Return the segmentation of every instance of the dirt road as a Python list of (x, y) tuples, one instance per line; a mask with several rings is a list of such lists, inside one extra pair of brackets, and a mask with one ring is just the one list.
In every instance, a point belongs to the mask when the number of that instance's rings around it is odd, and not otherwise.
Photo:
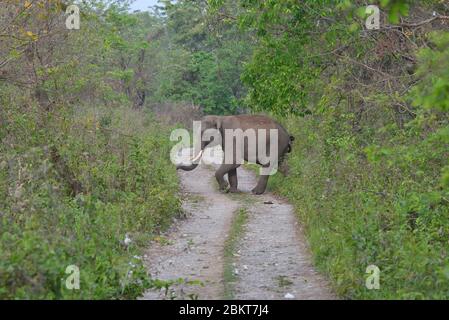
[[(243, 168), (238, 168), (239, 188), (243, 193), (235, 194), (225, 194), (218, 191), (214, 176), (214, 165), (201, 164), (196, 170), (189, 172), (179, 172), (185, 198), (183, 206), (188, 216), (184, 219), (177, 221), (167, 234), (151, 244), (146, 256), (146, 262), (149, 272), (153, 278), (175, 282), (169, 289), (151, 290), (145, 293), (143, 299), (197, 299), (223, 299), (225, 292), (225, 285), (232, 290), (231, 296), (236, 299), (335, 299), (325, 280), (314, 270), (305, 240), (302, 235), (292, 207), (285, 201), (269, 193), (259, 196), (252, 195), (250, 191), (256, 184), (255, 173)], [(232, 226), (233, 218), (240, 209), (245, 209), (247, 218), (233, 252), (231, 266), (224, 258), (225, 244)], [(224, 276), (223, 269), (232, 268), (233, 275), (231, 284), (224, 282), (231, 281)], [(216, 151), (215, 156), (220, 156)]]

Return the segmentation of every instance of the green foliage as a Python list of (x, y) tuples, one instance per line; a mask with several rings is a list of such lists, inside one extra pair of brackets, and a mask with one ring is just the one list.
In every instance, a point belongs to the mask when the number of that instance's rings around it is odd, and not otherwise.
[[(268, 187), (292, 200), (306, 229), (316, 264), (332, 281), (337, 292), (343, 297), (353, 299), (445, 299), (449, 297), (449, 257), (447, 251), (447, 241), (449, 233), (449, 181), (448, 65), (449, 57), (447, 23), (443, 22), (428, 25), (420, 12), (434, 12), (447, 15), (447, 6), (438, 1), (377, 1), (389, 20), (381, 20), (384, 30), (371, 32), (364, 29), (366, 2), (362, 1), (259, 1), (239, 1), (242, 8), (236, 23), (247, 32), (253, 32), (256, 39), (253, 57), (246, 65), (242, 78), (248, 88), (247, 105), (253, 110), (267, 112), (278, 116), (296, 138), (288, 163), (288, 177), (274, 176)], [(366, 269), (371, 263), (380, 267), (380, 290), (368, 290), (365, 285)], [(397, 24), (409, 22), (412, 26), (399, 32), (385, 23)], [(211, 1), (217, 14), (225, 1)], [(413, 24), (422, 22), (421, 29), (414, 28)]]
[[(198, 105), (205, 114), (232, 114), (247, 109), (277, 115), (296, 138), (288, 164), (291, 173), (286, 178), (274, 177), (269, 186), (293, 201), (305, 226), (317, 266), (331, 278), (338, 293), (347, 298), (449, 298), (449, 258), (447, 253), (449, 190), (449, 73), (449, 60), (447, 19), (422, 20), (428, 13), (449, 16), (447, 3), (437, 0), (374, 0), (387, 16), (380, 31), (363, 30), (367, 1), (225, 0), (163, 2), (166, 6), (153, 13), (128, 13), (127, 0), (81, 2), (82, 32), (67, 31), (59, 21), (65, 5), (60, 1), (35, 0), (20, 13), (18, 2), (7, 1), (0, 9), (0, 28), (5, 32), (0, 39), (0, 251), (0, 298), (137, 298), (147, 286), (167, 288), (174, 283), (148, 279), (140, 255), (149, 238), (168, 226), (180, 209), (176, 175), (168, 160), (167, 130), (144, 110), (155, 104)], [(67, 290), (64, 285), (66, 267), (75, 264), (81, 268), (81, 290)], [(381, 290), (365, 289), (365, 268), (372, 263), (381, 269)], [(123, 243), (126, 234), (133, 240), (130, 246)]]
[[(369, 163), (351, 154), (359, 152), (359, 148), (348, 150), (333, 146), (334, 152), (328, 153), (328, 142), (321, 140), (329, 119), (312, 120), (307, 117), (303, 119), (290, 119), (287, 123), (291, 132), (298, 140), (288, 161), (289, 177), (276, 176), (268, 186), (294, 202), (301, 220), (305, 226), (316, 264), (321, 271), (329, 275), (338, 293), (345, 298), (356, 299), (408, 299), (413, 298), (444, 299), (448, 297), (449, 278), (447, 274), (449, 259), (447, 252), (447, 237), (449, 233), (448, 200), (448, 187), (441, 182), (447, 180), (447, 145), (424, 143), (415, 147), (412, 138), (401, 142), (405, 146), (382, 152), (383, 156)], [(381, 290), (368, 290), (365, 286), (365, 268), (372, 263), (381, 269), (380, 279)], [(432, 158), (431, 147), (437, 147), (440, 154)], [(403, 151), (411, 152), (416, 157), (408, 158)], [(398, 153), (397, 157), (388, 157), (389, 153)], [(446, 173), (441, 179), (438, 173), (442, 170)]]
[[(337, 114), (327, 113), (320, 117), (292, 118), (287, 121), (289, 128), (298, 141), (289, 160), (290, 176), (281, 179), (277, 176), (269, 186), (287, 197), (296, 205), (301, 220), (305, 223), (317, 266), (330, 276), (339, 294), (347, 298), (368, 299), (376, 298), (399, 299), (445, 299), (449, 297), (449, 257), (447, 253), (447, 237), (449, 233), (449, 190), (448, 186), (449, 128), (446, 105), (448, 98), (439, 91), (440, 83), (449, 83), (445, 74), (439, 67), (449, 60), (449, 50), (443, 45), (447, 38), (447, 34), (435, 34), (432, 38), (435, 42), (435, 49), (424, 48), (418, 54), (421, 61), (417, 71), (422, 80), (411, 90), (411, 98), (418, 108), (416, 118), (407, 124), (405, 130), (391, 129), (387, 126), (378, 128), (369, 140), (377, 143), (364, 147), (353, 134), (350, 127), (336, 126), (333, 118)], [(368, 290), (364, 285), (366, 267), (371, 264), (377, 265), (381, 271), (381, 290)], [(436, 102), (426, 105), (427, 100)]]
[[(153, 59), (157, 54), (157, 40), (161, 19), (146, 13), (130, 14), (124, 1), (95, 1), (79, 3), (82, 14), (80, 32), (66, 30), (62, 13), (64, 6), (60, 1), (37, 0), (30, 4), (22, 14), (16, 17), (15, 13), (21, 10), (21, 4), (9, 2), (0, 8), (0, 26), (6, 35), (0, 39), (2, 53), (15, 52), (12, 57), (0, 61), (0, 251), (0, 299), (108, 299), (137, 298), (152, 284), (142, 261), (142, 253), (150, 238), (168, 226), (181, 209), (177, 195), (178, 181), (173, 165), (169, 161), (168, 128), (163, 126), (146, 111), (142, 111), (145, 96), (149, 90)], [(79, 266), (81, 274), (80, 290), (68, 290), (65, 285), (66, 268), (71, 265)], [(132, 239), (130, 246), (123, 243), (126, 235)], [(24, 28), (31, 31), (22, 35)]]
[(409, 12), (409, 5), (406, 0), (381, 0), (380, 3), (383, 8), (385, 8), (389, 9), (388, 15), (389, 21), (396, 24), (399, 23), (399, 18), (402, 16), (407, 16)]
[[(283, 115), (290, 114), (303, 115), (308, 114), (312, 111), (310, 106), (316, 98), (313, 94), (306, 94), (313, 91), (316, 86), (316, 82), (322, 72), (328, 68), (335, 47), (342, 45), (353, 37), (353, 32), (350, 27), (352, 21), (347, 21), (348, 12), (352, 5), (346, 6), (339, 1), (325, 0), (321, 1), (311, 1), (304, 5), (295, 1), (242, 1), (241, 6), (246, 9), (239, 15), (239, 25), (246, 30), (250, 30), (257, 35), (258, 41), (252, 58), (246, 66), (242, 78), (249, 91), (245, 101), (254, 111), (265, 111)], [(344, 23), (331, 23), (336, 19), (343, 19)]]
[(422, 106), (427, 109), (436, 109), (442, 111), (449, 111), (449, 75), (447, 71), (449, 68), (449, 33), (431, 33), (430, 38), (436, 49), (426, 48), (422, 49), (418, 55), (418, 59), (420, 60), (420, 66), (416, 73), (421, 79), (421, 83), (414, 87), (412, 94), (414, 98), (414, 105), (418, 107)]
[[(180, 212), (180, 202), (177, 196), (177, 179), (175, 171), (167, 156), (170, 148), (166, 130), (157, 125), (149, 115), (135, 114), (126, 109), (116, 110), (82, 108), (80, 112), (48, 117), (40, 115), (38, 110), (32, 108), (17, 114), (17, 105), (7, 105), (0, 113), (6, 122), (2, 129), (3, 142), (0, 146), (0, 250), (2, 257), (0, 264), (0, 297), (4, 299), (91, 299), (136, 298), (151, 284), (141, 259), (144, 250), (150, 238), (168, 226), (174, 216)], [(57, 169), (50, 151), (52, 146), (56, 147), (83, 187), (83, 192), (72, 198), (65, 179)], [(65, 287), (66, 267), (73, 264), (80, 268), (80, 290), (69, 290)], [(35, 125), (45, 119), (52, 123), (52, 127), (42, 127)], [(123, 243), (126, 234), (133, 240), (129, 247)], [(123, 135), (122, 131), (133, 136)]]
[(200, 106), (205, 114), (232, 114), (241, 108), (240, 104), (245, 94), (245, 90), (241, 82), (240, 77), (243, 67), (242, 63), (250, 53), (250, 44), (246, 35), (239, 32), (237, 27), (224, 21), (214, 21), (214, 15), (206, 13), (207, 6), (205, 2), (177, 1), (166, 6), (164, 10), (165, 18), (164, 34), (160, 39), (160, 44), (163, 49), (157, 59), (160, 70), (156, 71), (157, 77), (155, 83), (153, 99), (159, 102), (173, 101), (183, 102)]

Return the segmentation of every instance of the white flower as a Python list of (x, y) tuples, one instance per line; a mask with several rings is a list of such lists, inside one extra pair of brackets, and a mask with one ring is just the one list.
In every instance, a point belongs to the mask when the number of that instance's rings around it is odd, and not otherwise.
[(123, 242), (125, 245), (125, 246), (129, 246), (132, 242), (132, 241), (128, 234), (125, 234), (125, 238)]

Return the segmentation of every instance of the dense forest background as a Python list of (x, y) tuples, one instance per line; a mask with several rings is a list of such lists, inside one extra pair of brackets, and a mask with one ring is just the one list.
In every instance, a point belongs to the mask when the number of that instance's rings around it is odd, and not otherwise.
[[(142, 248), (181, 213), (177, 177), (169, 158), (169, 129), (175, 125), (189, 126), (191, 120), (205, 114), (267, 113), (281, 121), (297, 139), (284, 171), (269, 182), (270, 189), (290, 199), (305, 227), (317, 268), (329, 277), (337, 293), (344, 298), (449, 298), (449, 2), (441, 0), (319, 1), (227, 0), (163, 1), (151, 12), (129, 12), (127, 1), (79, 1), (81, 30), (66, 29), (68, 2), (60, 0), (0, 0), (0, 298), (135, 298), (156, 281), (147, 278), (141, 259)], [(66, 290), (64, 280), (66, 267), (76, 262), (82, 264), (81, 275), (89, 285), (80, 290)], [(380, 266), (382, 290), (367, 290), (364, 285), (367, 265)], [(381, 8), (380, 30), (366, 30), (366, 5), (375, 4)]]

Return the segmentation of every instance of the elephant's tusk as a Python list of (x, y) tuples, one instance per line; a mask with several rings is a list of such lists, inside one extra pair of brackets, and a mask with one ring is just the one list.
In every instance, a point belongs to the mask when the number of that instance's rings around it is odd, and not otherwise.
[(191, 162), (195, 162), (199, 160), (201, 158), (203, 151), (202, 149), (197, 156), (191, 159)]

